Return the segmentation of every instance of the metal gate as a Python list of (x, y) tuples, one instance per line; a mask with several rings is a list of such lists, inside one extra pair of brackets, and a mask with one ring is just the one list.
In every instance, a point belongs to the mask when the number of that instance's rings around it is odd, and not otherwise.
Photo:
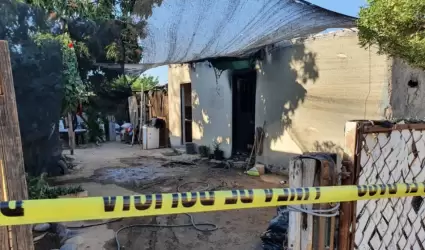
[[(346, 185), (383, 184), (425, 182), (425, 123), (400, 123), (395, 124), (388, 122), (358, 121), (360, 122), (347, 122), (345, 133), (345, 152), (343, 166), (342, 182)], [(342, 204), (341, 209), (339, 233), (339, 249), (366, 249), (370, 250), (393, 249), (425, 249), (425, 203), (423, 197), (405, 197), (400, 198), (358, 201)]]

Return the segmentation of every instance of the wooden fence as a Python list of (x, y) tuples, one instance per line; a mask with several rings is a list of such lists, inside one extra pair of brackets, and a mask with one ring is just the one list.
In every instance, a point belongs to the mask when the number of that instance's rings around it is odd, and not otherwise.
[[(167, 85), (163, 85), (150, 90), (144, 92), (144, 102), (145, 106), (144, 110), (145, 112), (144, 117), (145, 121), (154, 118), (159, 118), (165, 121), (165, 127), (160, 129), (160, 147), (170, 147), (169, 138), (169, 115), (168, 96)], [(140, 92), (135, 94), (129, 98), (129, 103), (130, 119), (133, 126), (138, 124), (140, 117), (139, 117), (141, 113), (140, 110), (141, 97)]]

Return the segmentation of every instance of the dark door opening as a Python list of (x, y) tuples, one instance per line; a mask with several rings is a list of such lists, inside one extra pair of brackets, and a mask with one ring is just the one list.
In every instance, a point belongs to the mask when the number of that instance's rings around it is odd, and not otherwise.
[(256, 70), (250, 70), (248, 71), (241, 71), (233, 73), (232, 86), (232, 106), (233, 140), (232, 148), (233, 154), (242, 153), (249, 153), (253, 147), (255, 134), (255, 111), (256, 89)]
[(192, 142), (192, 110), (191, 91), (192, 93), (191, 87), (191, 83), (187, 83), (185, 84), (181, 84), (181, 92), (180, 90), (181, 96), (181, 129), (182, 133), (181, 140), (182, 144), (184, 144), (188, 142)]

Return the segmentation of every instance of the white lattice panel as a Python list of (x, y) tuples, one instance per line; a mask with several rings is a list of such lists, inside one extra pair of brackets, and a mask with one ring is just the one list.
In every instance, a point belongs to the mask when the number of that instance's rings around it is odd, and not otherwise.
[[(398, 250), (403, 249), (421, 250), (425, 249), (425, 201), (420, 197), (407, 197), (398, 199), (386, 199), (357, 201), (357, 219), (355, 235), (355, 249), (375, 250), (388, 249)], [(389, 133), (365, 134), (361, 135), (362, 145), (360, 155), (360, 171), (358, 184), (390, 184), (398, 182), (425, 182), (425, 131), (403, 130)]]

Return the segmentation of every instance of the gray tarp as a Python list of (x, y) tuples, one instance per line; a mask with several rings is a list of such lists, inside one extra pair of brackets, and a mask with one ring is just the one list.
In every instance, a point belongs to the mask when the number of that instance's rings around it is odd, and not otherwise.
[(208, 58), (240, 56), (276, 42), (301, 37), (320, 32), (328, 28), (349, 28), (355, 26), (355, 18), (330, 11), (304, 1), (294, 0), (164, 0), (161, 6), (153, 8), (153, 14), (147, 21), (147, 38), (140, 41), (140, 45), (143, 49), (143, 58), (140, 65), (126, 65), (126, 71), (139, 72), (151, 67), (168, 64), (195, 61)]

